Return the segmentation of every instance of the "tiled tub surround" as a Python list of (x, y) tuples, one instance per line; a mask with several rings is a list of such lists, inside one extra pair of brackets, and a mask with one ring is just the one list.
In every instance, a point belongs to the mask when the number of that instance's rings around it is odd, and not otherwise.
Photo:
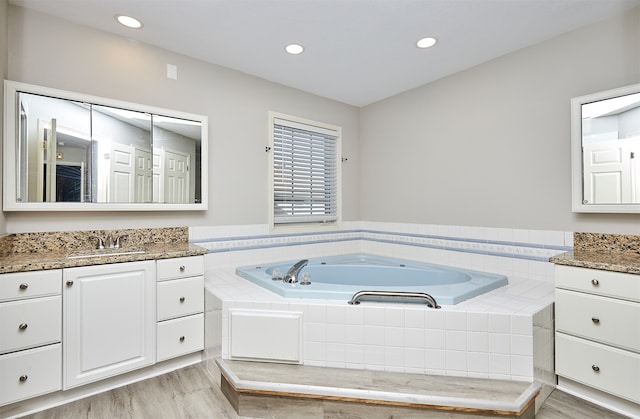
[[(207, 283), (207, 345), (210, 356), (230, 357), (229, 310), (302, 313), (302, 362), (308, 365), (528, 381), (537, 381), (543, 387), (537, 403), (544, 401), (556, 383), (553, 368), (553, 265), (548, 262), (549, 257), (570, 249), (572, 235), (559, 232), (547, 232), (457, 228), (447, 227), (362, 223), (351, 229), (322, 234), (280, 235), (252, 235), (246, 226), (246, 236), (233, 235), (231, 230), (221, 231), (215, 239), (211, 230), (192, 228), (192, 241), (211, 250), (205, 259)], [(346, 301), (290, 299), (281, 297), (236, 276), (235, 268), (240, 265), (327, 256), (347, 253), (366, 253), (433, 263), (508, 275), (510, 285), (456, 305), (434, 310), (419, 304), (364, 303), (359, 306), (349, 306)], [(472, 237), (463, 237), (461, 231)]]
[[(8, 234), (0, 237), (0, 273), (20, 272), (55, 269), (111, 263), (162, 259), (179, 257), (201, 255), (207, 252), (204, 248), (188, 242), (189, 234), (187, 227), (99, 230), (60, 232), (24, 233)], [(143, 249), (144, 253), (127, 254), (114, 256), (106, 256), (69, 259), (67, 256), (76, 252), (85, 251), (90, 252), (96, 249), (97, 241), (94, 237), (106, 238), (108, 236), (114, 238), (124, 236), (121, 249), (117, 252), (125, 252), (132, 249)], [(111, 252), (107, 249), (105, 253)]]

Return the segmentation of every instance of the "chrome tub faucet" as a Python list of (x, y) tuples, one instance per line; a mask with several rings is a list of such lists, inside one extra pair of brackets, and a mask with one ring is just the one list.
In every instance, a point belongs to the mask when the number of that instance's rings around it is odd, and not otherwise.
[(300, 271), (307, 265), (309, 261), (307, 259), (303, 259), (296, 263), (288, 270), (283, 279), (283, 282), (290, 283), (297, 283), (298, 281), (297, 277), (298, 277)]

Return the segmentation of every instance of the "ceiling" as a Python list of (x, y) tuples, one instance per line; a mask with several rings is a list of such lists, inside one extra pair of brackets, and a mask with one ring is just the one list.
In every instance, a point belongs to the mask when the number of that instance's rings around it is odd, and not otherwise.
[[(11, 4), (37, 10), (75, 22), (161, 47), (182, 54), (355, 106), (363, 106), (469, 68), (497, 57), (620, 13), (640, 5), (640, 0), (9, 0)], [(122, 27), (113, 19), (116, 14), (132, 15), (143, 22), (143, 29), (134, 30)], [(416, 48), (415, 41), (426, 36), (438, 38), (437, 46), (427, 49)], [(283, 47), (290, 43), (300, 43), (306, 51), (296, 56), (286, 54)]]

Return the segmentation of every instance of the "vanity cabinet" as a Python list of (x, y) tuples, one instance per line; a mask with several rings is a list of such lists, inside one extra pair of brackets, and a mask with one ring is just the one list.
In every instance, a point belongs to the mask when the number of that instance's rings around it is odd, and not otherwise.
[(91, 266), (64, 269), (63, 287), (64, 307), (63, 317), (64, 331), (64, 343), (63, 356), (64, 360), (63, 389), (67, 389), (150, 365), (155, 362), (156, 320), (156, 261), (151, 261), (134, 262)]
[(204, 345), (204, 261), (202, 256), (157, 260), (158, 275), (157, 294), (157, 360), (161, 361), (189, 353), (202, 350)]
[(62, 327), (61, 270), (2, 274), (0, 280), (0, 406), (61, 389), (61, 373), (62, 351), (61, 345)]
[(640, 276), (629, 274), (560, 265), (556, 265), (556, 372), (561, 379), (565, 378), (636, 403), (640, 403)]

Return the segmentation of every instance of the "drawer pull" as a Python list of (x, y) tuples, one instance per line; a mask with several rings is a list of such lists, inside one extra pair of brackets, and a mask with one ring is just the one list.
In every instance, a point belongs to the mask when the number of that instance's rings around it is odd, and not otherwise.
[(596, 324), (599, 324), (600, 320), (599, 318), (594, 316), (594, 317), (591, 318), (592, 322)]
[(180, 272), (184, 272), (186, 268), (184, 265), (181, 265), (179, 268)]
[(19, 285), (19, 289), (22, 290), (26, 290), (28, 288), (28, 284), (26, 283), (22, 283)]
[(596, 372), (599, 372), (600, 370), (599, 366), (598, 366), (594, 364), (593, 366), (592, 364), (592, 370)]
[(22, 382), (26, 382), (28, 380), (28, 376), (26, 374), (19, 376), (19, 381)]
[(28, 326), (29, 325), (25, 323), (21, 323), (18, 327), (20, 331), (26, 330)]
[(596, 279), (592, 279), (591, 281), (592, 285), (597, 287), (598, 285), (599, 287), (599, 281)]
[(67, 287), (71, 287), (73, 285), (74, 281), (73, 280), (70, 280), (66, 281), (66, 283)]
[(181, 336), (179, 339), (180, 342), (184, 342), (185, 338), (185, 336)]
[(181, 303), (184, 303), (185, 299), (185, 297), (180, 297), (179, 300)]

